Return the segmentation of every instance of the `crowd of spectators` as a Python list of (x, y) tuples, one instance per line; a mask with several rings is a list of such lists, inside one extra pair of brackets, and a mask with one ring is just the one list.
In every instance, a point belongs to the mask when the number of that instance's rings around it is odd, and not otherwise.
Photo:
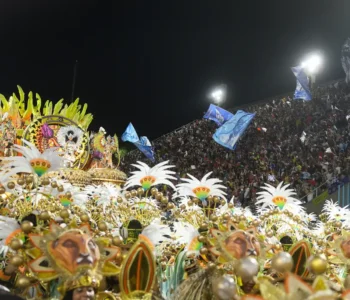
[[(180, 129), (156, 140), (153, 144), (155, 151), (156, 163), (168, 160), (175, 165), (178, 179), (185, 176), (187, 172), (200, 179), (207, 173), (213, 171), (212, 176), (222, 179), (228, 190), (229, 199), (234, 196), (235, 202), (244, 205), (255, 202), (256, 193), (261, 185), (267, 182), (274, 185), (282, 181), (289, 184), (297, 191), (299, 198), (306, 202), (316, 196), (315, 192), (317, 187), (325, 189), (336, 182), (341, 181), (347, 181), (350, 174), (350, 128), (347, 117), (350, 113), (350, 86), (340, 81), (331, 84), (313, 89), (313, 100), (309, 101), (297, 100), (292, 100), (292, 95), (262, 103), (250, 105), (243, 108), (247, 112), (257, 112), (255, 117), (243, 136), (239, 141), (235, 151), (231, 151), (216, 143), (211, 137), (218, 127), (213, 121), (201, 119), (184, 126)], [(140, 151), (133, 151), (123, 158), (122, 169), (129, 174), (133, 169), (132, 164), (139, 160), (153, 165)], [(234, 113), (237, 109), (229, 110)]]

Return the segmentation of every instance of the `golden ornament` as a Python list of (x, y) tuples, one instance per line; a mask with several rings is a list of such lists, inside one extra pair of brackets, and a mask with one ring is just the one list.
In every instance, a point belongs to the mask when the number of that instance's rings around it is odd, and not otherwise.
[(15, 187), (15, 183), (13, 182), (9, 182), (8, 181), (7, 186), (9, 189), (14, 189)]
[(50, 182), (49, 178), (44, 178), (41, 180), (41, 184), (44, 186), (46, 186), (50, 184)]
[(27, 184), (29, 184), (33, 183), (34, 179), (32, 176), (26, 176), (25, 180)]
[(21, 227), (22, 231), (26, 233), (30, 233), (32, 231), (33, 227), (34, 226), (32, 222), (25, 220), (27, 221), (23, 221), (21, 224)]
[(136, 197), (137, 195), (137, 191), (136, 190), (132, 190), (131, 193), (131, 195), (132, 197)]
[(282, 273), (291, 271), (293, 267), (293, 259), (291, 255), (289, 253), (285, 252), (280, 252), (273, 257), (271, 263), (272, 268), (276, 270), (278, 272)]
[(21, 249), (23, 245), (23, 241), (19, 239), (15, 238), (13, 239), (12, 239), (9, 246), (10, 246), (10, 248), (16, 251), (20, 249), (20, 247)]
[(158, 189), (156, 188), (152, 188), (151, 191), (152, 196), (154, 196), (158, 193)]
[(98, 223), (98, 229), (102, 231), (106, 231), (108, 228), (106, 223), (105, 222), (102, 222)]
[(64, 192), (64, 187), (62, 186), (58, 186), (57, 188), (58, 192)]
[(204, 243), (208, 240), (207, 239), (205, 236), (201, 235), (199, 235), (197, 239), (198, 239), (199, 242)]
[(10, 260), (10, 264), (16, 267), (18, 267), (22, 265), (23, 265), (24, 261), (23, 257), (22, 257), (18, 255), (14, 255)]
[(141, 187), (140, 186), (137, 190), (137, 194), (140, 196), (142, 196), (144, 192), (143, 188)]
[(234, 206), (234, 204), (232, 203), (228, 203), (228, 208), (232, 209)]
[(19, 178), (17, 181), (17, 184), (22, 186), (23, 185), (25, 184), (25, 180), (23, 178)]
[(53, 188), (57, 188), (58, 185), (56, 181), (52, 181), (54, 182), (51, 182), (51, 187)]
[(168, 197), (164, 196), (161, 198), (161, 203), (163, 204), (167, 204), (168, 202)]
[(62, 209), (60, 212), (60, 217), (64, 219), (69, 218), (69, 214), (70, 215), (68, 210), (66, 209)]
[(122, 245), (123, 243), (123, 238), (119, 236), (114, 236), (116, 237), (113, 237), (112, 241), (113, 245), (118, 246)]
[(200, 229), (205, 230), (207, 230), (209, 226), (208, 223), (204, 222), (201, 224), (200, 225)]
[(327, 261), (319, 256), (311, 256), (308, 260), (307, 264), (310, 271), (311, 272), (316, 275), (318, 275), (324, 273), (327, 269), (328, 264)]
[(81, 221), (84, 222), (89, 222), (90, 218), (87, 214), (84, 214), (80, 216)]
[(200, 250), (200, 254), (203, 255), (209, 254), (208, 253), (208, 249), (206, 247), (202, 247)]
[(29, 286), (31, 282), (30, 281), (27, 277), (23, 276), (22, 276), (18, 278), (16, 282), (16, 287), (20, 288), (24, 288), (23, 289), (28, 287)]
[(41, 220), (46, 221), (50, 219), (50, 214), (46, 211), (43, 212), (42, 211), (39, 217)]
[(0, 188), (0, 194), (4, 194), (6, 191), (6, 190), (2, 185)]

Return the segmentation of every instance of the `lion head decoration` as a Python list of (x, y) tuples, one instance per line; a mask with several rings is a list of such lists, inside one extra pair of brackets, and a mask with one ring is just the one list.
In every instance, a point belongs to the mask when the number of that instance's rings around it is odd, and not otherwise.
[(238, 229), (233, 223), (229, 222), (226, 227), (219, 230), (217, 229), (212, 229), (210, 232), (213, 238), (209, 240), (212, 245), (210, 252), (216, 256), (223, 258), (227, 261), (230, 261), (243, 258), (248, 256), (252, 256), (256, 257), (260, 256), (261, 252), (261, 247), (259, 242), (256, 236), (255, 228), (248, 228), (245, 230)]
[[(119, 274), (119, 267), (113, 264), (114, 258), (121, 252), (120, 248), (114, 246), (110, 246), (102, 241), (98, 241), (98, 245), (92, 236), (90, 228), (87, 224), (76, 228), (63, 229), (53, 221), (49, 227), (49, 233), (45, 235), (35, 234), (29, 234), (29, 240), (34, 247), (27, 250), (27, 255), (33, 259), (28, 264), (29, 268), (38, 279), (44, 281), (49, 281), (58, 277), (64, 277), (71, 278), (80, 273), (88, 272), (96, 275), (97, 279), (99, 274), (109, 276)], [(106, 246), (100, 245), (105, 243)], [(101, 258), (103, 255), (103, 261)]]
[(61, 234), (54, 240), (47, 243), (47, 252), (51, 261), (54, 261), (58, 268), (71, 274), (75, 274), (79, 268), (92, 269), (93, 271), (97, 267), (100, 257), (100, 252), (98, 247), (92, 237), (78, 229), (71, 229)]

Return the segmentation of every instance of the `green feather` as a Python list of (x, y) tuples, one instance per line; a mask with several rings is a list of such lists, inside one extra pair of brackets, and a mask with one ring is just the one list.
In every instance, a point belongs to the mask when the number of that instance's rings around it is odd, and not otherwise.
[(60, 99), (55, 105), (54, 108), (53, 115), (58, 115), (60, 113), (61, 107), (62, 109), (64, 99)]

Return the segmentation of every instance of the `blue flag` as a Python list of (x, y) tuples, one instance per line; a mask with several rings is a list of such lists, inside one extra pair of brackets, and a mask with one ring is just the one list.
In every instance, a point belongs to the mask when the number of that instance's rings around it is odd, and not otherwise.
[(306, 74), (301, 66), (296, 66), (298, 67), (293, 67), (291, 68), (296, 78), (296, 84), (297, 82), (296, 89), (294, 95), (294, 99), (296, 99), (311, 100), (312, 98), (311, 93), (309, 87), (309, 80)]
[(147, 137), (143, 136), (142, 136), (138, 142), (134, 143), (134, 144), (140, 151), (144, 153), (147, 158), (154, 162), (155, 160), (154, 156), (154, 152), (153, 147), (152, 147), (150, 142)]
[(130, 142), (134, 144), (141, 152), (145, 154), (145, 156), (154, 162), (155, 161), (153, 148), (148, 138), (144, 136), (142, 136), (139, 138), (137, 133), (135, 129), (132, 124), (133, 123), (129, 123), (128, 127), (126, 129), (121, 138), (123, 142)]
[(212, 138), (219, 144), (229, 149), (234, 150), (239, 139), (245, 131), (248, 126), (252, 120), (255, 116), (255, 113), (248, 113), (241, 110), (238, 110), (236, 114), (229, 120), (227, 122), (217, 129)]
[(131, 122), (129, 124), (126, 129), (121, 138), (123, 140), (121, 141), (134, 143), (140, 140), (135, 129)]
[(233, 114), (215, 105), (211, 104), (207, 112), (204, 116), (203, 118), (208, 119), (213, 121), (219, 126), (223, 125), (224, 123), (233, 117)]

